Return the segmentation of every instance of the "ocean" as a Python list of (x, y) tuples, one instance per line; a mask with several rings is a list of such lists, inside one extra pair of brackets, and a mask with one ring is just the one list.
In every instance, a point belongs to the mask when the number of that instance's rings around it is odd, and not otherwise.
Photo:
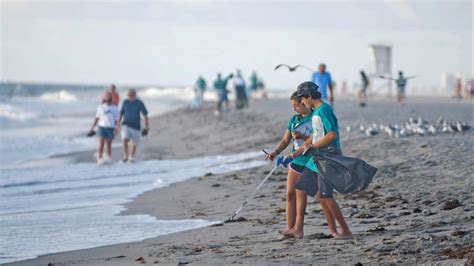
[[(0, 240), (0, 263), (12, 262), (36, 257), (45, 254), (136, 241), (171, 233), (206, 226), (216, 222), (197, 219), (170, 221), (158, 220), (150, 215), (118, 215), (125, 209), (122, 205), (143, 192), (210, 173), (221, 173), (259, 166), (265, 164), (256, 158), (261, 155), (255, 152), (223, 156), (203, 157), (185, 160), (157, 160), (143, 161), (132, 164), (114, 164), (101, 166), (91, 163), (73, 163), (50, 159), (54, 155), (95, 149), (98, 139), (86, 137), (105, 88), (101, 86), (16, 84), (0, 84)], [(143, 100), (152, 116), (189, 104), (193, 96), (192, 88), (161, 88), (143, 87), (137, 89), (139, 97)], [(122, 100), (126, 90), (118, 88)], [(187, 165), (186, 170), (178, 166)]]

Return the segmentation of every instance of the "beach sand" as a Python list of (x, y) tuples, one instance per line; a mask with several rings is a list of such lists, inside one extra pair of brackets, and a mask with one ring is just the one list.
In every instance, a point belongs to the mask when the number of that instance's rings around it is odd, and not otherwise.
[[(473, 183), (473, 130), (460, 134), (440, 134), (436, 136), (413, 136), (399, 139), (381, 135), (370, 137), (355, 130), (346, 133), (346, 126), (356, 127), (360, 124), (404, 122), (411, 116), (433, 121), (440, 115), (451, 121), (461, 120), (473, 125), (473, 104), (468, 102), (411, 99), (404, 108), (389, 100), (371, 101), (366, 109), (360, 109), (355, 101), (338, 101), (336, 106), (344, 154), (361, 158), (379, 169), (374, 180), (367, 190), (355, 194), (335, 196), (354, 235), (354, 239), (345, 241), (329, 239), (327, 227), (318, 202), (309, 198), (305, 226), (305, 238), (298, 240), (277, 241), (277, 230), (285, 228), (285, 196), (286, 170), (279, 168), (239, 215), (241, 221), (162, 236), (142, 241), (48, 255), (16, 263), (20, 265), (71, 265), (118, 265), (159, 264), (229, 264), (233, 263), (254, 264), (310, 264), (401, 263), (417, 263), (474, 264), (474, 209), (472, 201)], [(200, 112), (182, 109), (151, 119), (152, 129), (149, 136), (143, 139), (141, 151), (142, 159), (175, 159), (218, 154), (227, 154), (271, 148), (278, 142), (292, 113), (289, 100), (255, 100), (249, 110), (225, 112), (222, 117), (216, 118), (209, 107)], [(149, 214), (161, 219), (171, 220), (197, 218), (221, 222), (231, 215), (273, 166), (267, 165), (257, 168), (218, 175), (210, 173), (201, 177), (144, 193), (128, 204), (125, 214)], [(67, 155), (77, 161), (86, 161), (91, 159), (90, 152)]]

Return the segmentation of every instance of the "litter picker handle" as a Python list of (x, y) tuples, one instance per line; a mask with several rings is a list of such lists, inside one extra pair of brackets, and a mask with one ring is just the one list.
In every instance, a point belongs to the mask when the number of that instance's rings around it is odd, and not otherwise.
[(232, 221), (235, 217), (243, 208), (248, 202), (250, 198), (254, 195), (267, 180), (273, 173), (278, 167), (276, 164), (271, 171), (265, 177), (260, 183), (245, 200), (242, 204), (227, 221)]

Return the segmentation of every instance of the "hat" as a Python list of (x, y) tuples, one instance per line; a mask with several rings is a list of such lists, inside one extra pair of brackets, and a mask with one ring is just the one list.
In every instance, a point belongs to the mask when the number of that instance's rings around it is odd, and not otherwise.
[(309, 96), (314, 99), (320, 99), (321, 97), (321, 93), (318, 91), (319, 87), (318, 85), (313, 82), (309, 81), (307, 81), (298, 85), (297, 90), (297, 96), (300, 97)]

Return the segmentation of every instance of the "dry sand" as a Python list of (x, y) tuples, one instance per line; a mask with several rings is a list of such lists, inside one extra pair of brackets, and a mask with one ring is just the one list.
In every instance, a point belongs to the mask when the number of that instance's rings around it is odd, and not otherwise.
[[(276, 241), (278, 229), (285, 229), (285, 191), (286, 171), (280, 168), (263, 187), (241, 213), (242, 221), (188, 231), (136, 242), (49, 255), (18, 263), (18, 265), (33, 265), (53, 263), (57, 265), (111, 265), (166, 264), (229, 264), (233, 263), (254, 264), (310, 264), (401, 263), (413, 263), (474, 264), (474, 210), (472, 201), (473, 183), (473, 129), (463, 134), (440, 134), (436, 136), (415, 136), (399, 139), (381, 135), (370, 137), (358, 132), (345, 132), (347, 124), (355, 128), (358, 124), (403, 122), (410, 116), (421, 116), (433, 122), (439, 114), (452, 121), (463, 120), (473, 125), (473, 103), (443, 102), (439, 100), (422, 101), (412, 100), (404, 107), (386, 100), (369, 103), (368, 108), (360, 109), (354, 101), (338, 101), (336, 109), (341, 129), (343, 150), (346, 155), (362, 158), (379, 169), (374, 181), (366, 191), (350, 195), (337, 195), (336, 197), (355, 236), (353, 240), (343, 241), (328, 239), (327, 227), (319, 203), (310, 198), (305, 223), (305, 237), (300, 240)], [(273, 147), (282, 134), (291, 112), (288, 100), (264, 100), (253, 103), (250, 110), (226, 112), (221, 118), (214, 118), (211, 108), (198, 113), (185, 110), (181, 110), (152, 119), (153, 131), (143, 142), (142, 158), (184, 158), (212, 154), (227, 154)], [(200, 218), (215, 221), (223, 221), (235, 210), (272, 166), (268, 165), (258, 168), (219, 175), (212, 174), (144, 193), (127, 205), (128, 210), (125, 214), (150, 214), (160, 219)], [(86, 160), (90, 155), (78, 153), (73, 155), (78, 160)]]

